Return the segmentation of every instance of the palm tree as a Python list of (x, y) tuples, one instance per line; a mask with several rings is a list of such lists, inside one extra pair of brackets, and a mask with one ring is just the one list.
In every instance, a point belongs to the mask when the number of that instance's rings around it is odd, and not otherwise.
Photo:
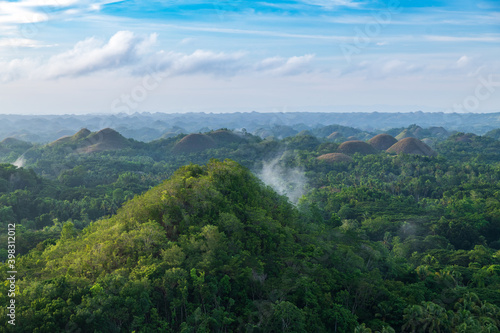
[(359, 325), (355, 328), (354, 333), (372, 333), (372, 330), (366, 326), (364, 322), (363, 324)]
[(412, 305), (407, 307), (404, 311), (404, 315), (403, 320), (404, 318), (405, 323), (402, 327), (405, 332), (407, 332), (416, 333), (420, 323), (421, 318), (424, 312), (424, 308), (422, 306), (418, 305)]

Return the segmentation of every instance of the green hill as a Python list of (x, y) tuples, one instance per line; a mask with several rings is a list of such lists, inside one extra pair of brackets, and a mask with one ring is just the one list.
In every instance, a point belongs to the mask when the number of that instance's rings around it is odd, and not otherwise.
[[(313, 262), (316, 251), (322, 251), (301, 235), (297, 211), (285, 199), (261, 184), (250, 172), (232, 161), (212, 161), (206, 166), (191, 165), (182, 168), (169, 180), (124, 205), (114, 217), (93, 223), (78, 235), (71, 222), (64, 224), (60, 241), (40, 244), (36, 250), (19, 261), (18, 285), (22, 293), (16, 304), (16, 314), (20, 319), (14, 328), (19, 332), (57, 332), (68, 331), (95, 332), (171, 332), (192, 331), (203, 332), (260, 330), (270, 332), (281, 331), (283, 319), (300, 332), (314, 323), (315, 331), (322, 331), (336, 323), (330, 313), (333, 305), (342, 321), (337, 324), (341, 332), (352, 332), (356, 323), (354, 316), (339, 304), (335, 305), (328, 297), (318, 297), (332, 288), (316, 272)], [(308, 300), (306, 285), (317, 294), (314, 301)], [(315, 318), (307, 314), (314, 309)], [(4, 317), (6, 309), (1, 310)]]
[(130, 141), (114, 130), (110, 128), (106, 128), (96, 132), (92, 132), (85, 128), (84, 128), (71, 136), (64, 136), (48, 144), (49, 147), (70, 147), (80, 153), (88, 153), (122, 149), (130, 146)]

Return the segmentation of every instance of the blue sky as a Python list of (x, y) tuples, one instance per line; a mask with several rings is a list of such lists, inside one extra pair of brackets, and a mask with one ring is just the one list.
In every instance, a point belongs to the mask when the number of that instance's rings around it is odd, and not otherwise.
[(451, 1), (381, 0), (224, 1), (168, 0), (138, 1), (34, 0), (0, 1), (0, 113), (108, 113), (141, 111), (158, 112), (204, 111), (209, 112), (253, 111), (389, 111), (500, 112), (500, 2), (489, 0), (472, 1), (464, 0)]

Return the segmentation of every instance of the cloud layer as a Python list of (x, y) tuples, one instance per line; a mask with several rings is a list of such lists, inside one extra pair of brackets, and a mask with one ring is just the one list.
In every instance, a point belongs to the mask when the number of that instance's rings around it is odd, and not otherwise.
[(313, 70), (310, 64), (315, 55), (294, 56), (289, 58), (276, 57), (255, 61), (245, 53), (241, 52), (226, 53), (203, 50), (197, 50), (189, 54), (176, 52), (154, 51), (153, 49), (157, 41), (157, 34), (138, 35), (128, 31), (118, 31), (106, 43), (93, 37), (79, 42), (71, 49), (46, 59), (31, 58), (15, 59), (8, 62), (0, 63), (0, 79), (5, 82), (23, 78), (49, 80), (68, 77), (74, 78), (104, 71), (112, 71), (127, 70), (131, 75), (140, 76), (153, 72), (160, 72), (170, 76), (205, 74), (217, 76), (232, 76), (242, 72), (262, 73), (272, 75), (296, 75)]

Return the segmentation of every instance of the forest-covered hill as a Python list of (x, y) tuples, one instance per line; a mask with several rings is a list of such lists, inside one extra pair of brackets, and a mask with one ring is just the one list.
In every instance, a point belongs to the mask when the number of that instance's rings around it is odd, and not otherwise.
[[(434, 127), (423, 128), (415, 125), (384, 131), (363, 132), (346, 126), (329, 125), (280, 138), (274, 135), (264, 138), (244, 131), (219, 130), (172, 136), (147, 143), (127, 138), (114, 130), (77, 130), (47, 144), (33, 144), (9, 139), (2, 142), (2, 159), (24, 167), (0, 164), (0, 243), (7, 244), (6, 225), (16, 223), (17, 276), (16, 327), (1, 322), (0, 331), (35, 332), (239, 332), (498, 332), (500, 313), (500, 144), (492, 133), (482, 136)], [(5, 319), (8, 284), (2, 284), (0, 301)], [(8, 260), (7, 245), (0, 248), (0, 260)], [(6, 264), (1, 271), (5, 282), (8, 269)]]

